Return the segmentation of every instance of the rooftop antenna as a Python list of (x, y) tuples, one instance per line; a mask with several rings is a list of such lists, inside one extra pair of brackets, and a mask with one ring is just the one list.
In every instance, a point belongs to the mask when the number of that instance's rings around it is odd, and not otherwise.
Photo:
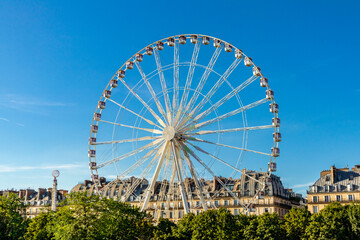
[(52, 200), (51, 210), (54, 211), (56, 211), (56, 207), (57, 193), (57, 178), (60, 174), (61, 173), (57, 170), (53, 170), (52, 172), (52, 176), (54, 177), (53, 183)]

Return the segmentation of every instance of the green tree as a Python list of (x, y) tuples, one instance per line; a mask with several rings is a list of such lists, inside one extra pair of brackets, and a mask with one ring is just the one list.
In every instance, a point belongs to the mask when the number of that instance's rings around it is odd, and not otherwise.
[(247, 217), (247, 222), (245, 222), (243, 223), (245, 227), (243, 231), (243, 235), (244, 239), (256, 239), (257, 237), (258, 220), (258, 216), (254, 215), (252, 215)]
[(25, 215), (26, 207), (21, 201), (16, 194), (11, 193), (8, 195), (0, 196), (0, 239), (5, 239), (9, 240), (16, 239), (23, 239), (24, 234), (25, 234), (28, 223), (28, 220), (22, 215)]
[(283, 227), (286, 232), (286, 239), (291, 240), (299, 240), (304, 238), (305, 236), (305, 232), (306, 228), (310, 222), (311, 214), (306, 208), (292, 208), (284, 217)]
[(306, 229), (305, 235), (305, 239), (338, 239), (344, 240), (357, 239), (351, 230), (351, 227), (349, 219), (349, 215), (347, 210), (348, 206), (343, 206), (339, 203), (331, 203), (318, 213), (312, 215), (310, 223)]
[(191, 240), (192, 238), (193, 227), (196, 216), (192, 213), (188, 213), (178, 222), (177, 227), (173, 229), (173, 235), (176, 239), (187, 240)]
[(111, 199), (102, 199), (101, 204), (101, 213), (98, 220), (100, 230), (99, 235), (103, 239), (110, 239), (115, 240), (126, 239), (130, 240), (137, 239), (152, 239), (155, 226), (154, 228), (152, 217), (148, 214), (139, 210), (139, 208), (130, 205), (126, 203), (115, 201)]
[(92, 195), (90, 196), (86, 196), (86, 193), (79, 193), (71, 193), (63, 203), (63, 206), (56, 212), (54, 216), (55, 220), (51, 228), (51, 230), (54, 235), (54, 239), (70, 240), (75, 239), (98, 239), (99, 234), (99, 223), (98, 219), (100, 210), (99, 205), (100, 197)]
[(52, 239), (53, 236), (51, 228), (54, 221), (54, 213), (52, 212), (45, 212), (41, 213), (33, 219), (30, 222), (25, 235), (25, 239), (30, 240), (48, 240)]
[(221, 208), (217, 210), (209, 210), (200, 214), (196, 216), (193, 222), (193, 226), (192, 239), (235, 239), (234, 231), (236, 231), (235, 224), (235, 219), (233, 215), (226, 209)]
[(176, 224), (169, 220), (164, 218), (160, 218), (158, 223), (154, 230), (154, 240), (173, 240), (177, 239), (173, 236), (173, 229), (176, 228)]
[(98, 196), (87, 196), (86, 193), (74, 193), (69, 195), (63, 206), (54, 215), (54, 220), (50, 226), (50, 230), (56, 240), (65, 240), (82, 239), (86, 240), (95, 239), (110, 239), (114, 240), (123, 239), (151, 239), (153, 235), (153, 221), (150, 215), (139, 211), (139, 209), (128, 204), (115, 201), (111, 199), (102, 199)]
[(263, 215), (257, 216), (250, 216), (249, 218), (250, 222), (249, 223), (245, 229), (244, 234), (245, 239), (258, 240), (267, 240), (286, 239), (285, 234), (285, 232), (281, 226), (281, 221), (276, 213), (268, 214), (270, 213), (264, 213)]
[(285, 239), (285, 232), (281, 226), (281, 221), (276, 213), (268, 214), (270, 213), (265, 213), (257, 217), (258, 222), (257, 233), (257, 239), (262, 240), (268, 240)]
[(235, 239), (245, 239), (245, 233), (246, 229), (250, 224), (252, 217), (250, 217), (244, 214), (239, 214), (234, 217), (235, 219), (235, 225), (236, 231), (234, 231)]
[(354, 235), (357, 239), (360, 239), (360, 205), (358, 204), (353, 204), (348, 207), (348, 210), (349, 220), (351, 227), (351, 229)]

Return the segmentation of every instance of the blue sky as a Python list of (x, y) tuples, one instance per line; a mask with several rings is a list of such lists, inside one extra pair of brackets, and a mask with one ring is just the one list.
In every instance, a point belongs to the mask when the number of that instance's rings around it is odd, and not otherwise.
[(316, 181), (321, 170), (328, 169), (334, 164), (339, 167), (360, 165), (360, 87), (357, 75), (360, 51), (359, 15), (360, 5), (357, 1), (184, 1), (173, 3), (166, 1), (107, 1), (103, 3), (92, 1), (0, 1), (0, 189), (51, 187), (51, 171), (56, 168), (60, 170), (59, 187), (69, 189), (79, 182), (89, 178), (87, 151), (88, 145), (89, 127), (96, 104), (106, 84), (122, 63), (144, 46), (159, 39), (182, 33), (196, 33), (214, 36), (234, 44), (255, 59), (270, 80), (280, 106), (281, 130), (283, 136), (277, 174), (281, 177), (285, 187), (293, 187), (296, 191), (304, 193), (307, 186)]

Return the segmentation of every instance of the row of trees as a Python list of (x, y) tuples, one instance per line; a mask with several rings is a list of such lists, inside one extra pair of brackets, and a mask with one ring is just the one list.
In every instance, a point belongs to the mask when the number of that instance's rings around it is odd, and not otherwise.
[(110, 199), (101, 199), (97, 196), (87, 196), (82, 193), (74, 193), (69, 195), (58, 212), (45, 212), (31, 220), (24, 218), (25, 207), (16, 195), (0, 196), (0, 239), (35, 239), (39, 240), (56, 239), (62, 240), (83, 239), (165, 239), (169, 240), (196, 239), (286, 239), (294, 240), (307, 239), (360, 239), (360, 205), (355, 204), (343, 206), (338, 203), (329, 204), (326, 208), (316, 214), (311, 215), (306, 209), (295, 208), (290, 210), (283, 220), (279, 219), (278, 215), (266, 213), (259, 216), (233, 215), (225, 209), (210, 210), (198, 215), (188, 214), (176, 224), (166, 219), (160, 219), (157, 224), (151, 216), (125, 203), (121, 203)]

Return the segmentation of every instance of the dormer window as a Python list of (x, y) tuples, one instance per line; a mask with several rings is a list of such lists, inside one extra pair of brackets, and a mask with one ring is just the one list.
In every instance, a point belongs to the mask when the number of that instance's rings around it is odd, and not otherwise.
[(330, 176), (326, 176), (326, 180), (325, 178), (326, 181), (330, 181)]
[(353, 180), (354, 178), (353, 174), (352, 176), (351, 174), (349, 177), (349, 180)]

